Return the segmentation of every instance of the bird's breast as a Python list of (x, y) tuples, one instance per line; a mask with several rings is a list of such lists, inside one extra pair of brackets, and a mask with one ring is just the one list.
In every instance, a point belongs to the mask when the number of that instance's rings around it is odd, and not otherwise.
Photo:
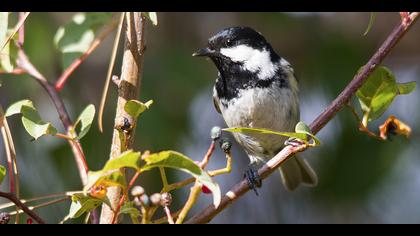
[[(238, 96), (228, 101), (221, 99), (219, 103), (224, 120), (229, 127), (238, 127), (263, 128), (278, 131), (292, 131), (299, 118), (299, 102), (296, 94), (289, 89), (280, 88), (279, 86), (275, 86), (268, 88), (261, 88), (243, 89), (238, 91)], [(283, 144), (286, 138), (279, 136), (260, 134), (233, 134), (238, 142), (246, 149), (248, 153), (259, 156), (265, 155), (269, 156), (283, 146)]]

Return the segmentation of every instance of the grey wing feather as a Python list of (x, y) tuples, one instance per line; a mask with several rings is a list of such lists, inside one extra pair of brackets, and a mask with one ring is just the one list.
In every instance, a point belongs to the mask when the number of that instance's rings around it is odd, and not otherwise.
[(219, 105), (219, 100), (215, 91), (213, 93), (213, 103), (217, 112), (221, 114), (221, 111)]

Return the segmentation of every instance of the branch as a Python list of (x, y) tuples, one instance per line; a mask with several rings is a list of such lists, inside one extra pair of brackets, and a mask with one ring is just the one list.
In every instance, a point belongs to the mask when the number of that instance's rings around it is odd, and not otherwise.
[(0, 197), (6, 198), (13, 202), (14, 204), (20, 208), (28, 215), (40, 224), (45, 224), (45, 221), (40, 217), (33, 211), (31, 210), (23, 203), (12, 193), (10, 193), (0, 192)]
[[(124, 51), (120, 81), (118, 88), (118, 96), (113, 137), (110, 158), (111, 159), (118, 157), (123, 151), (131, 148), (133, 144), (135, 134), (136, 120), (125, 112), (124, 107), (127, 101), (133, 99), (137, 99), (140, 91), (142, 66), (144, 54), (144, 35), (145, 17), (139, 12), (131, 13), (125, 13), (126, 20), (125, 21), (125, 40)], [(113, 208), (117, 207), (120, 200), (120, 193), (121, 189), (117, 187), (109, 187), (107, 195)], [(103, 205), (101, 216), (100, 223), (110, 224), (115, 215), (112, 209), (105, 205)], [(127, 122), (130, 126), (123, 135), (122, 141), (120, 138), (120, 132), (117, 127), (126, 127)]]
[[(58, 94), (53, 85), (50, 84), (47, 80), (33, 65), (29, 60), (22, 48), (20, 48), (18, 54), (17, 65), (22, 69), (23, 69), (30, 75), (43, 87), (50, 97), (55, 106), (61, 120), (69, 136), (73, 136), (74, 129), (73, 129), (71, 121), (63, 102), (61, 98)], [(79, 170), (79, 174), (83, 185), (87, 185), (87, 176), (88, 168), (83, 151), (82, 147), (79, 141), (73, 140), (68, 140), (74, 154), (77, 165)]]
[(85, 52), (79, 57), (74, 60), (70, 66), (68, 66), (56, 82), (55, 87), (56, 90), (59, 91), (63, 88), (65, 83), (71, 74), (81, 65), (83, 61), (87, 59), (92, 53), (102, 42), (116, 27), (118, 25), (118, 21), (119, 20), (114, 17), (110, 23), (110, 24), (105, 26), (105, 27), (99, 34), (92, 43), (86, 52)]
[[(390, 51), (410, 28), (418, 17), (418, 12), (410, 14), (409, 19), (410, 20), (404, 21), (397, 25), (381, 46), (371, 58), (366, 65), (353, 79), (336, 99), (317, 118), (310, 125), (312, 132), (315, 134), (321, 130), (349, 100), (360, 87), (361, 87), (368, 77), (384, 59)], [(250, 189), (246, 180), (243, 180), (234, 186), (222, 199), (220, 204), (217, 209), (212, 204), (191, 218), (185, 223), (206, 223), (213, 219), (218, 214), (232, 203), (237, 200)], [(277, 169), (283, 162), (298, 152), (304, 151), (307, 147), (303, 146), (298, 147), (286, 146), (283, 150), (274, 157), (258, 170), (259, 175), (264, 179)]]

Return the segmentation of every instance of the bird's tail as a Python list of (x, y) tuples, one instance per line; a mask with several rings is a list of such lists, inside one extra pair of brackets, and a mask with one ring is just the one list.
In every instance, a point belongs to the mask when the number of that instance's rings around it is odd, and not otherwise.
[(317, 176), (314, 170), (310, 166), (308, 162), (302, 158), (298, 156), (293, 156), (281, 165), (279, 168), (283, 183), (287, 190), (292, 191), (296, 189), (301, 183), (307, 186), (316, 186), (318, 181)]

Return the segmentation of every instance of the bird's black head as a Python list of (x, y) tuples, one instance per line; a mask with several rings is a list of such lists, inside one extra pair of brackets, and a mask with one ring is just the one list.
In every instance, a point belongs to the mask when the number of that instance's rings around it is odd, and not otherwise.
[(254, 73), (266, 64), (270, 64), (279, 61), (280, 57), (276, 54), (271, 46), (261, 34), (249, 27), (230, 27), (222, 30), (209, 39), (207, 47), (199, 50), (192, 55), (195, 56), (205, 56), (210, 57), (221, 73), (225, 72), (227, 69), (231, 73), (237, 69), (239, 70), (247, 70)]

